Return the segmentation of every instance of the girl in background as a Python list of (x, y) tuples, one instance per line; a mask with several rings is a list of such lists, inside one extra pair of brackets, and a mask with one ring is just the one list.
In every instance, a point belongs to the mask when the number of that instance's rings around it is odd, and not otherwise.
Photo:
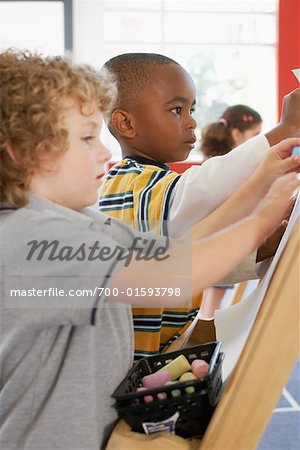
[(226, 109), (219, 120), (208, 125), (202, 129), (201, 142), (201, 151), (206, 159), (215, 156), (223, 155), (229, 152), (234, 148), (261, 132), (262, 124), (262, 119), (259, 113), (253, 109), (245, 105), (233, 105)]

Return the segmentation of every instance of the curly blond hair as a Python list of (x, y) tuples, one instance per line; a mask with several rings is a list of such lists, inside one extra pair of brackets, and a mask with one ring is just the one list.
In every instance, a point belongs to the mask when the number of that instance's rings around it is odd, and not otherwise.
[(1, 203), (8, 202), (17, 208), (26, 205), (30, 177), (33, 170), (42, 167), (42, 163), (47, 159), (54, 160), (65, 152), (68, 146), (68, 133), (62, 126), (61, 117), (68, 103), (65, 101), (70, 99), (78, 103), (81, 112), (86, 115), (91, 114), (96, 102), (104, 115), (109, 114), (114, 104), (117, 93), (116, 84), (111, 74), (107, 71), (97, 72), (89, 66), (76, 66), (62, 57), (45, 57), (26, 51), (21, 51), (10, 49), (0, 53), (0, 158), (1, 166), (0, 179)]

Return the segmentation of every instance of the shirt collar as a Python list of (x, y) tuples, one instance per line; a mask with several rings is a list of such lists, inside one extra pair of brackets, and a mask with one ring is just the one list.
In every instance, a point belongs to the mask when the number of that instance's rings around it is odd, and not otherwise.
[(167, 171), (170, 170), (168, 165), (158, 161), (143, 157), (143, 156), (132, 154), (128, 155), (127, 155), (125, 159), (130, 159), (134, 160), (139, 163), (145, 165), (153, 165), (161, 168)]

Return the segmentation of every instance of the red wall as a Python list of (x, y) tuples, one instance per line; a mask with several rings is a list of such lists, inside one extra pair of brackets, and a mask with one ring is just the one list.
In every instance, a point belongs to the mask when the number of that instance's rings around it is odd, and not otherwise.
[(280, 117), (282, 99), (284, 95), (296, 88), (300, 86), (291, 70), (291, 69), (300, 68), (300, 0), (279, 0), (278, 17), (278, 50), (277, 57), (278, 79), (278, 117)]
[[(195, 162), (191, 163), (187, 162), (177, 162), (179, 163), (174, 163), (168, 164), (171, 170), (176, 171), (174, 172), (182, 173), (188, 168), (192, 165), (201, 165), (201, 162)], [(109, 162), (108, 165), (109, 170), (116, 162)]]
[(176, 172), (181, 173), (182, 173), (192, 165), (201, 165), (201, 163), (199, 162), (192, 162), (194, 163), (188, 162), (177, 162), (179, 163), (175, 163), (169, 164), (170, 169)]

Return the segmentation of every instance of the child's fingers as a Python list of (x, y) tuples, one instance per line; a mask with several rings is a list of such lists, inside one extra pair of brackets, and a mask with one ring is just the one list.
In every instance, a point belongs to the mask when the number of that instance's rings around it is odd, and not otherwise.
[(297, 199), (297, 195), (294, 195), (294, 196), (290, 198), (289, 203), (289, 205), (286, 217), (284, 218), (288, 221), (290, 217), (296, 203)]
[(285, 231), (287, 227), (289, 222), (288, 221), (287, 219), (283, 219), (283, 220), (280, 225), (280, 227), (279, 225), (280, 229), (284, 232)]
[(256, 210), (258, 217), (262, 218), (264, 223), (268, 223), (269, 230), (267, 235), (270, 235), (278, 224), (281, 223), (285, 216), (289, 205), (289, 200), (294, 191), (298, 188), (300, 183), (296, 174), (294, 173), (289, 173), (277, 178), (269, 190), (266, 196), (260, 202)]
[(282, 160), (281, 163), (281, 172), (282, 174), (290, 172), (300, 172), (300, 156), (291, 156), (287, 158)]
[(287, 212), (285, 217), (285, 221), (287, 221), (287, 223), (290, 217), (294, 207), (297, 199), (297, 195), (294, 196), (289, 199), (289, 203)]
[(284, 159), (291, 155), (294, 146), (299, 146), (300, 144), (300, 138), (288, 138), (283, 140), (274, 146), (272, 148), (279, 157)]

